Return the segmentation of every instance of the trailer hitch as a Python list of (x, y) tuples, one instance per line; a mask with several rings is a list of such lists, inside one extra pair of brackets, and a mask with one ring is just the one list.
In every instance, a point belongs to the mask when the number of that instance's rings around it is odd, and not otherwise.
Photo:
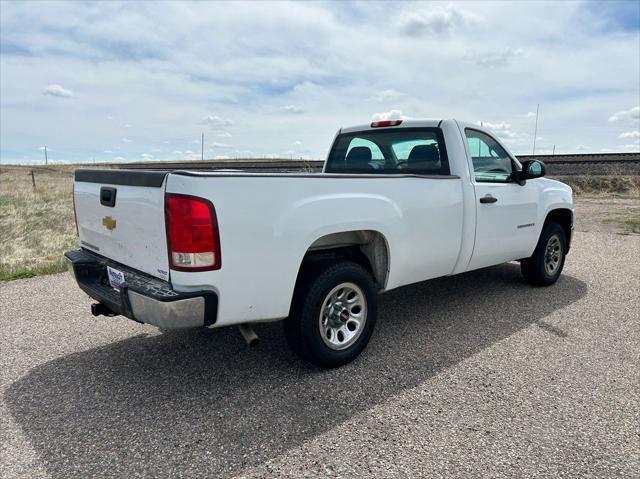
[(107, 316), (116, 316), (117, 314), (102, 303), (95, 303), (91, 305), (91, 311), (92, 315), (97, 317), (102, 315)]

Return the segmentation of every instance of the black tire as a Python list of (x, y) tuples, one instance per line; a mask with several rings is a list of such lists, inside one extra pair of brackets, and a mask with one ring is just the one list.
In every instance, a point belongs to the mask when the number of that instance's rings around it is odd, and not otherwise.
[[(368, 343), (374, 329), (377, 316), (377, 292), (370, 273), (358, 264), (350, 261), (342, 261), (322, 264), (306, 269), (299, 279), (294, 296), (290, 315), (284, 322), (285, 336), (292, 350), (304, 359), (322, 368), (334, 368), (351, 362), (362, 352)], [(329, 293), (338, 288), (335, 294), (339, 294), (343, 290), (337, 287), (344, 284), (357, 286), (353, 291), (346, 286), (347, 293), (343, 293), (345, 299), (352, 293), (363, 301), (364, 305), (359, 311), (364, 315), (364, 319), (356, 331), (350, 340), (346, 340), (344, 349), (333, 349), (342, 345), (329, 346), (330, 338), (335, 342), (339, 342), (340, 332), (334, 329), (323, 339), (323, 330), (331, 329), (331, 326), (323, 326), (323, 321), (330, 321), (329, 317), (321, 314), (329, 300)], [(345, 301), (342, 313), (331, 316), (341, 328), (339, 321), (343, 321), (345, 329), (350, 326), (350, 311), (355, 311), (358, 307), (348, 307)], [(342, 338), (346, 338), (343, 333)]]
[[(567, 248), (566, 236), (562, 227), (558, 223), (552, 222), (544, 224), (539, 240), (532, 256), (521, 261), (521, 271), (526, 281), (533, 285), (540, 286), (548, 286), (554, 284), (560, 276), (564, 265)], [(556, 246), (558, 249), (553, 248), (556, 254), (551, 254), (549, 248)], [(557, 258), (557, 262), (553, 261), (547, 262), (546, 258)], [(553, 263), (553, 270), (550, 269)], [(553, 240), (553, 244), (549, 243)]]

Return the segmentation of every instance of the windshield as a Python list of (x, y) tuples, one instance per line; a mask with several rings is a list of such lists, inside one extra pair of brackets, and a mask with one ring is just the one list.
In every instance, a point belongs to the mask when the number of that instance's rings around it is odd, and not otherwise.
[(450, 171), (442, 134), (441, 130), (437, 128), (394, 128), (396, 129), (372, 130), (342, 134), (338, 135), (329, 154), (325, 171), (333, 173), (402, 174), (450, 175)]

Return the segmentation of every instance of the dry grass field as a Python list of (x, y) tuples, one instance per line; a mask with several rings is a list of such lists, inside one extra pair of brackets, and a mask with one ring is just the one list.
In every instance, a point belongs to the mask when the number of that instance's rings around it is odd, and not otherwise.
[[(76, 235), (72, 199), (72, 179), (73, 169), (69, 167), (34, 168), (26, 167), (4, 167), (0, 167), (0, 280), (16, 279), (35, 275), (62, 271), (64, 267), (62, 253), (76, 244)], [(33, 187), (31, 173), (33, 169), (36, 187)]]
[[(64, 251), (76, 246), (76, 236), (72, 198), (72, 178), (74, 166), (1, 166), (0, 171), (0, 282), (37, 275), (63, 271), (65, 267), (62, 257)], [(570, 184), (578, 196), (578, 206), (581, 198), (589, 212), (588, 216), (597, 220), (589, 222), (589, 228), (605, 223), (608, 230), (624, 233), (640, 233), (640, 176), (628, 176), (617, 175), (605, 177), (599, 176), (562, 177), (561, 180)], [(36, 187), (32, 184), (31, 171), (34, 172)]]

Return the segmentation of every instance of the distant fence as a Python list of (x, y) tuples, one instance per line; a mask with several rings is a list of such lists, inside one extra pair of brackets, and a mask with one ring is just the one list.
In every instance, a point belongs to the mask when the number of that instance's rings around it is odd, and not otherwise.
[[(56, 165), (0, 165), (3, 168), (29, 168), (38, 173), (46, 172), (72, 175), (75, 168), (104, 168), (158, 170), (214, 170), (229, 169), (256, 172), (320, 172), (325, 161), (308, 160), (273, 159), (257, 158), (253, 159), (234, 159), (191, 161), (151, 161), (124, 163), (92, 163)], [(543, 161), (547, 167), (547, 175), (552, 176), (617, 175), (640, 175), (640, 153), (600, 153), (596, 154), (551, 155), (519, 155), (518, 160), (523, 161), (535, 159)]]
[(549, 176), (611, 175), (615, 174), (630, 175), (640, 175), (640, 153), (601, 153), (599, 154), (548, 155), (519, 155), (518, 158), (521, 162), (534, 159), (543, 161), (547, 167), (547, 172)]
[[(600, 154), (545, 155), (522, 155), (518, 156), (519, 161), (536, 160), (542, 160), (547, 165), (547, 173), (551, 176), (592, 175), (608, 175), (613, 174), (640, 175), (640, 153), (602, 153)], [(245, 171), (264, 172), (298, 172), (302, 171), (317, 172), (321, 171), (324, 162), (315, 160), (263, 159), (248, 159), (228, 160), (223, 160), (138, 162), (134, 163), (114, 163), (108, 165), (115, 168), (131, 169), (174, 170), (178, 169), (191, 170), (206, 170), (237, 169)]]

